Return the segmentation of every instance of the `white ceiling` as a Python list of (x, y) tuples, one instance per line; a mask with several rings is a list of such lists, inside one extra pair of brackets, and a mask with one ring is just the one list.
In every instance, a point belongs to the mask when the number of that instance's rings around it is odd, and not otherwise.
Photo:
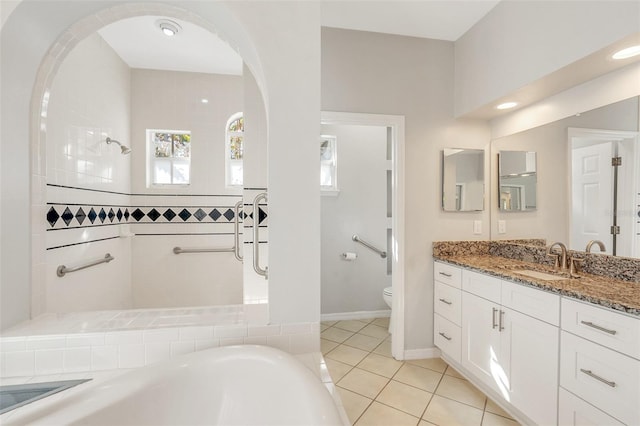
[[(156, 23), (160, 16), (143, 16), (120, 20), (101, 29), (99, 33), (131, 68), (155, 69), (238, 75), (242, 75), (242, 60), (234, 50), (212, 33), (188, 22), (170, 18), (183, 28), (176, 37), (164, 36)], [(338, 0), (322, 0), (322, 26), (453, 41), (461, 36), (495, 6), (499, 0)]]

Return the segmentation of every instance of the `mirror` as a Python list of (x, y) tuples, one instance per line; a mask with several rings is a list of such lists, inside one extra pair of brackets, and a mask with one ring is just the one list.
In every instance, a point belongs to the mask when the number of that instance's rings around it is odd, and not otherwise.
[(537, 180), (536, 171), (536, 152), (530, 151), (500, 151), (499, 156), (499, 207), (501, 211), (524, 211), (536, 209), (536, 184)]
[(453, 149), (449, 148), (442, 151), (442, 207), (444, 211), (480, 211), (484, 210), (484, 150), (472, 149)]
[[(516, 216), (498, 207), (499, 193), (497, 184), (491, 185), (492, 212), (491, 239), (544, 238), (549, 242), (558, 241), (565, 242), (570, 249), (584, 251), (589, 240), (601, 240), (606, 248), (605, 253), (640, 259), (640, 186), (639, 97), (634, 97), (515, 134), (493, 140), (491, 144), (491, 176), (498, 176), (499, 166), (498, 155), (505, 151), (537, 152), (536, 171), (537, 185), (536, 210), (526, 210)], [(621, 166), (613, 167), (611, 157), (622, 157)], [(611, 234), (611, 227), (619, 226), (619, 234)], [(599, 252), (597, 244), (592, 251)]]

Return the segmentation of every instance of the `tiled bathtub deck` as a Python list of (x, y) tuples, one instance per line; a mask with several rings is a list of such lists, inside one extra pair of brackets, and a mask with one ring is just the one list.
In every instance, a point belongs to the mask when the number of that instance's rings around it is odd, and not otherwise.
[(428, 359), (402, 362), (392, 359), (390, 348), (391, 338), (387, 332), (388, 322), (387, 317), (370, 320), (327, 322), (321, 324), (321, 347), (325, 362), (350, 421), (357, 426), (375, 425), (394, 426), (460, 425), (507, 426), (519, 425), (512, 418), (441, 359)]

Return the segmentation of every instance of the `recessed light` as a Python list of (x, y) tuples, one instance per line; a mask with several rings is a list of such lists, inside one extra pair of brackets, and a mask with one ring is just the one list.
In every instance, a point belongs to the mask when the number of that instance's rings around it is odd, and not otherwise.
[(169, 37), (173, 37), (182, 29), (180, 25), (173, 21), (165, 19), (161, 19), (157, 21), (156, 20), (156, 24), (164, 34)]
[(206, 104), (210, 103), (209, 102), (209, 100), (205, 98), (202, 98), (201, 101), (201, 103)]
[(621, 50), (612, 55), (612, 58), (618, 60), (622, 59), (626, 59), (635, 56), (640, 55), (640, 45), (636, 45)]
[(496, 108), (500, 110), (503, 110), (512, 108), (518, 105), (516, 102), (506, 102), (497, 106)]

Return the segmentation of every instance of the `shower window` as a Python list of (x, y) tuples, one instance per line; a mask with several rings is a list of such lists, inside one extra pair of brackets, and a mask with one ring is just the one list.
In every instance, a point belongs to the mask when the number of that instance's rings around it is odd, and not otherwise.
[(226, 154), (225, 158), (226, 174), (226, 185), (229, 187), (243, 186), (243, 147), (244, 123), (243, 114), (240, 112), (231, 116), (227, 123), (226, 130)]
[(326, 191), (337, 191), (337, 165), (336, 142), (336, 136), (322, 135), (320, 141), (320, 180), (321, 190)]
[(149, 181), (151, 185), (188, 185), (190, 181), (191, 137), (190, 131), (162, 130), (156, 130), (148, 129), (147, 133), (149, 165)]

